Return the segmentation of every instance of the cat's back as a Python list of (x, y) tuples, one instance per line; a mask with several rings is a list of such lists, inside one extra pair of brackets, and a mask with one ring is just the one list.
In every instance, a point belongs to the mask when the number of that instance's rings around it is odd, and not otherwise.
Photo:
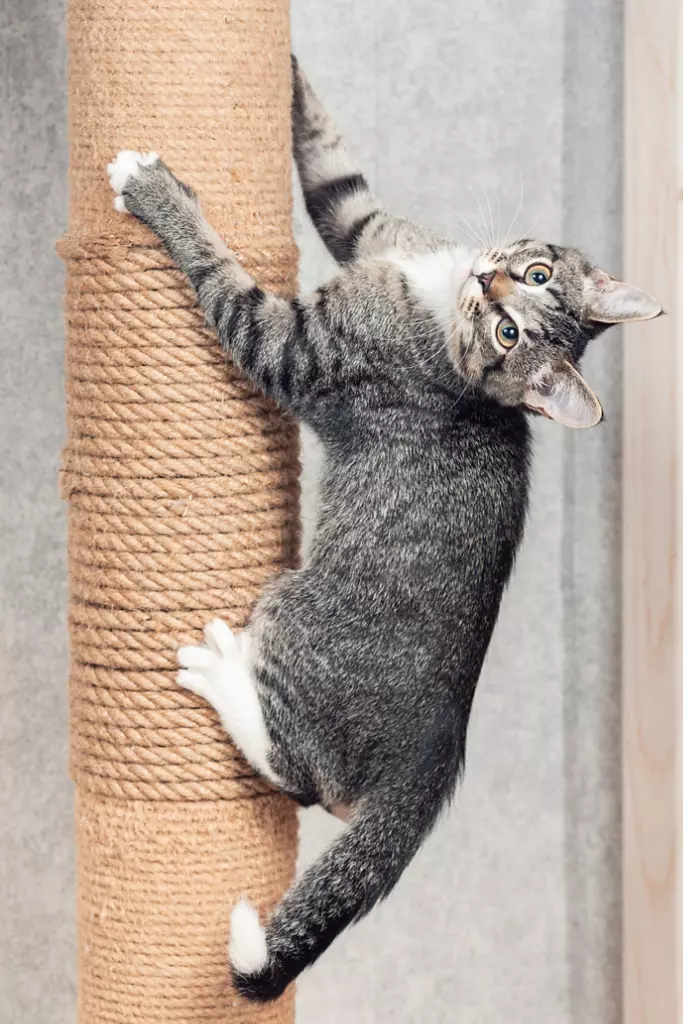
[(411, 408), (388, 410), (382, 417), (374, 413), (371, 426), (357, 426), (338, 443), (326, 446), (320, 505), (311, 563), (334, 589), (342, 579), (357, 595), (376, 592), (379, 579), (383, 593), (402, 603), (407, 595), (428, 606), (430, 594), (440, 593), (446, 581), (460, 580), (466, 589), (500, 589), (507, 578), (522, 534), (527, 504), (529, 437), (525, 416), (518, 411), (483, 407), (466, 410), (460, 415), (425, 415)]

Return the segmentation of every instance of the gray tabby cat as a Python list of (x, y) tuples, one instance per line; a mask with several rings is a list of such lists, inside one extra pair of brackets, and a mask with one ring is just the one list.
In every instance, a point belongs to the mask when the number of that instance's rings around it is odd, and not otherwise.
[(294, 67), (294, 149), (309, 214), (342, 270), (311, 295), (288, 301), (262, 291), (203, 218), (196, 196), (155, 156), (123, 151), (108, 169), (117, 209), (130, 212), (155, 231), (196, 290), (201, 307), (228, 354), (262, 390), (318, 432), (326, 454), (316, 538), (307, 565), (284, 574), (263, 594), (247, 630), (237, 636), (220, 620), (206, 626), (206, 646), (181, 648), (179, 682), (214, 705), (233, 740), (256, 769), (305, 807), (318, 803), (349, 820), (344, 832), (289, 891), (263, 928), (255, 910), (243, 901), (233, 911), (230, 956), (234, 982), (245, 997), (272, 1000), (348, 926), (388, 895), (452, 795), (464, 763), (465, 739), (474, 691), (523, 530), (527, 501), (530, 450), (528, 409), (572, 427), (590, 427), (601, 421), (601, 406), (576, 369), (588, 342), (610, 324), (656, 317), (662, 309), (654, 298), (605, 274), (576, 250), (524, 239), (504, 248), (476, 252), (383, 212), (295, 62)]

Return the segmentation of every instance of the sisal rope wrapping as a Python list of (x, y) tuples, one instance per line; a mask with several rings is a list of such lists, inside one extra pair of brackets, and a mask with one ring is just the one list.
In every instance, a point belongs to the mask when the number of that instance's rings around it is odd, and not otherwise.
[(298, 547), (298, 453), (295, 427), (225, 361), (184, 279), (149, 232), (113, 211), (104, 168), (120, 148), (155, 149), (199, 192), (207, 215), (261, 284), (283, 294), (293, 293), (296, 261), (290, 226), (289, 23), (284, 0), (69, 0), (71, 162), (69, 234), (59, 245), (67, 263), (67, 441), (61, 482), (69, 502), (71, 771), (77, 786), (79, 1009), (81, 1024), (147, 1024), (261, 1020), (281, 1024), (294, 1018), (291, 993), (274, 1006), (255, 1009), (228, 988), (226, 953), (230, 907), (244, 894), (265, 911), (282, 895), (293, 874), (296, 836), (295, 809), (260, 779), (228, 743), (212, 709), (175, 683), (176, 646), (198, 640), (205, 621), (219, 614), (235, 629), (244, 626), (262, 586), (295, 560)]

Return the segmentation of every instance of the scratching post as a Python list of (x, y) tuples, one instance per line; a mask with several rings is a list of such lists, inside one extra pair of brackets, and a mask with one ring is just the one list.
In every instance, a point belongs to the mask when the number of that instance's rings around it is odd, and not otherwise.
[(293, 1020), (292, 996), (258, 1010), (229, 989), (226, 953), (231, 905), (244, 894), (265, 911), (285, 890), (294, 868), (296, 824), (293, 806), (270, 789), (229, 746), (212, 710), (175, 684), (175, 648), (199, 640), (204, 622), (217, 615), (242, 628), (263, 585), (296, 557), (298, 504), (298, 460), (295, 428), (226, 363), (195, 304), (191, 291), (154, 238), (131, 218), (115, 214), (104, 168), (121, 147), (157, 151), (200, 195), (206, 214), (261, 283), (287, 295), (293, 292), (296, 260), (290, 229), (290, 50), (287, 0), (70, 0), (68, 17), (71, 156), (69, 230), (60, 246), (67, 266), (68, 437), (62, 482), (69, 502), (71, 767), (76, 786), (79, 958), (79, 1017), (81, 1024), (187, 1024)]

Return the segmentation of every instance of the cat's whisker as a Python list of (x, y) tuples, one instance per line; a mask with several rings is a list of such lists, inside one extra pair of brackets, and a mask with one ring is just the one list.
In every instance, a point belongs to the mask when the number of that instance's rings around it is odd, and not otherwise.
[(483, 249), (487, 249), (488, 245), (486, 240), (476, 228), (472, 225), (470, 221), (457, 210), (447, 202), (443, 201), (443, 205), (447, 212), (456, 217), (466, 226), (462, 227), (456, 225), (457, 229), (467, 233), (473, 242), (479, 247)]
[(460, 232), (465, 235), (468, 240), (478, 248), (483, 248), (481, 241), (477, 239), (466, 229), (462, 226), (458, 224), (454, 225), (456, 231)]
[(463, 369), (463, 365), (466, 357), (470, 349), (473, 338), (474, 327), (473, 323), (470, 328), (470, 332), (468, 338), (468, 340), (465, 344), (458, 359), (455, 363), (455, 369), (464, 377)]
[[(470, 236), (477, 246), (478, 248), (485, 249), (487, 248), (487, 243), (478, 230), (464, 216), (454, 209), (451, 209), (451, 214), (459, 219), (468, 230)], [(464, 230), (466, 229), (461, 227), (460, 230)]]
[[(464, 357), (468, 353), (474, 337), (474, 321), (472, 321), (468, 340), (464, 348), (461, 360), (458, 361), (458, 366)], [(470, 386), (470, 383), (465, 377), (463, 387), (456, 399), (454, 403), (454, 408), (456, 407)]]
[(412, 366), (423, 367), (428, 363), (435, 359), (448, 348), (452, 341), (453, 334), (452, 330), (446, 338), (443, 344), (438, 347), (436, 351), (422, 360), (418, 360), (411, 364), (408, 365)]
[(471, 221), (440, 196), (441, 206), (452, 216), (457, 218), (461, 223), (454, 225), (455, 230), (462, 232), (478, 248), (485, 250), (490, 247), (490, 242), (488, 238), (484, 236), (481, 229), (477, 226), (473, 225)]
[(491, 234), (492, 249), (497, 246), (497, 242), (494, 229), (492, 209), (488, 193), (483, 183), (482, 182), (481, 187), (485, 197), (488, 209)]
[[(422, 360), (418, 360), (408, 365), (422, 367), (435, 359), (452, 344), (455, 332), (455, 324), (452, 324), (446, 335), (444, 342), (433, 352)], [(420, 335), (413, 335), (413, 338), (420, 338)]]
[[(456, 370), (459, 371), (468, 352), (473, 340), (474, 330), (474, 321), (470, 321), (470, 326), (468, 339), (462, 349), (458, 358), (453, 364)], [(449, 337), (449, 343), (452, 342), (455, 332), (455, 327), (454, 325)]]
[[(456, 230), (463, 232), (477, 249), (486, 249), (486, 242), (481, 238), (480, 232), (476, 231), (468, 219), (456, 210), (450, 203), (446, 203), (439, 193), (439, 202), (443, 209), (465, 223), (466, 227), (459, 224), (454, 225)], [(408, 217), (412, 214), (416, 214), (416, 203), (405, 203), (401, 214)], [(427, 193), (436, 190), (427, 188)]]
[(535, 229), (538, 223), (539, 218), (540, 217), (536, 216), (531, 223), (529, 229), (524, 231), (520, 231), (517, 235), (517, 239), (529, 238), (533, 238)]
[(457, 217), (470, 227), (469, 233), (461, 224), (456, 224), (455, 228), (469, 235), (470, 240), (480, 249), (484, 251), (492, 247), (492, 240), (488, 237), (482, 237), (481, 232), (477, 230), (475, 238), (471, 232), (475, 230), (470, 221), (466, 220), (459, 212), (446, 204), (444, 204), (447, 211), (453, 216)]
[(520, 196), (515, 213), (509, 226), (504, 238), (505, 245), (507, 244), (510, 238), (512, 231), (522, 209), (524, 197), (524, 189), (523, 176), (521, 166), (518, 165), (518, 169), (520, 178)]
[(492, 239), (489, 237), (482, 205), (472, 186), (470, 184), (469, 190), (473, 196), (478, 206), (482, 227), (482, 232), (486, 240), (486, 248), (492, 247)]
[[(441, 332), (442, 328), (440, 328), (439, 324), (434, 314), (429, 313), (419, 316), (411, 316), (410, 324), (411, 328), (411, 336), (413, 333), (412, 328), (414, 325), (420, 327), (429, 328), (422, 332), (422, 337), (432, 336)], [(444, 312), (448, 312), (446, 309)]]

